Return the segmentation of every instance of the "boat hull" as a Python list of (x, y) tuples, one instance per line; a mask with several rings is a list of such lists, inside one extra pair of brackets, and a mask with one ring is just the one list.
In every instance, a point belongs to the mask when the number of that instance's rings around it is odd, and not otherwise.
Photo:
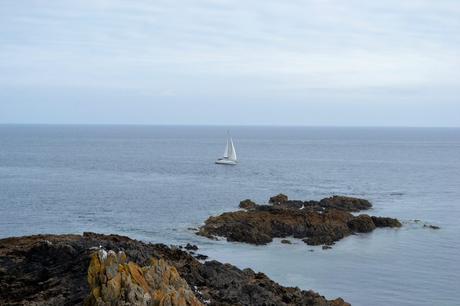
[(237, 162), (232, 160), (226, 159), (220, 159), (216, 161), (215, 164), (228, 165), (236, 165), (237, 163)]

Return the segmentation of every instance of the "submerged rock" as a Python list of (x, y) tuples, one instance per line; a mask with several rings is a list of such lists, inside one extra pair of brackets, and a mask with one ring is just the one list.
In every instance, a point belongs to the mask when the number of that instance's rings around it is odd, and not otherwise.
[(11, 305), (45, 306), (52, 305), (81, 305), (86, 301), (90, 305), (147, 305), (153, 301), (160, 301), (158, 305), (193, 305), (197, 303), (215, 305), (281, 305), (341, 306), (350, 305), (341, 299), (328, 300), (315, 292), (280, 286), (262, 273), (257, 273), (249, 269), (242, 270), (229, 264), (212, 261), (202, 263), (184, 251), (161, 244), (149, 244), (116, 235), (103, 235), (92, 233), (84, 233), (84, 235), (38, 235), (0, 240), (0, 305)]
[(286, 239), (282, 239), (281, 242), (283, 244), (292, 244), (290, 240)]
[(219, 216), (208, 218), (196, 234), (207, 237), (224, 236), (229, 241), (237, 241), (260, 245), (267, 244), (275, 238), (284, 238), (290, 236), (303, 239), (304, 242), (310, 245), (329, 245), (353, 233), (364, 233), (373, 231), (377, 227), (401, 227), (400, 222), (396, 219), (364, 215), (354, 216), (349, 212), (361, 209), (367, 209), (373, 206), (367, 200), (348, 197), (336, 196), (317, 201), (291, 201), (284, 195), (278, 195), (269, 199), (274, 205), (256, 205), (252, 210), (230, 212), (224, 213)]
[(436, 230), (440, 229), (440, 227), (435, 225), (428, 224), (424, 224), (423, 227), (432, 229)]

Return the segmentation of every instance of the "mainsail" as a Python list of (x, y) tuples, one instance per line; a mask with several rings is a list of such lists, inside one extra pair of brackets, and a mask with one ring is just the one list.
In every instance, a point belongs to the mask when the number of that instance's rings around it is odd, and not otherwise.
[(229, 160), (236, 161), (237, 161), (237, 157), (234, 145), (232, 140), (230, 137), (230, 145), (228, 145), (229, 143), (227, 140), (227, 156), (226, 156)]
[(227, 141), (225, 149), (223, 156), (224, 158), (228, 158), (229, 156), (230, 149), (229, 144), (228, 138)]

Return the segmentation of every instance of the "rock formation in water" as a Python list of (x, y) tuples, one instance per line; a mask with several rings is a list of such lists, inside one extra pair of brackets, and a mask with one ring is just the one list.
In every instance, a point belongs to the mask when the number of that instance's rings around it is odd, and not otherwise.
[(332, 301), (326, 299), (315, 292), (280, 286), (262, 273), (257, 273), (249, 269), (240, 270), (234, 266), (214, 261), (209, 261), (202, 263), (186, 252), (179, 249), (161, 244), (148, 244), (121, 236), (86, 233), (82, 235), (38, 235), (0, 240), (0, 305), (83, 305), (160, 305), (294, 305), (339, 306), (350, 305), (339, 298)]
[(267, 244), (275, 238), (284, 238), (290, 236), (301, 239), (309, 245), (329, 245), (349, 235), (356, 233), (365, 233), (373, 231), (377, 227), (400, 227), (401, 223), (397, 219), (371, 216), (364, 214), (356, 216), (350, 213), (368, 209), (372, 207), (371, 203), (367, 200), (349, 197), (335, 196), (317, 201), (292, 201), (285, 195), (281, 194), (270, 198), (271, 205), (259, 205), (255, 204), (247, 205), (250, 200), (246, 200), (244, 205), (240, 204), (240, 207), (248, 207), (244, 210), (224, 213), (219, 216), (208, 218), (196, 234), (210, 238), (218, 236), (226, 237), (228, 241), (237, 241), (260, 245)]

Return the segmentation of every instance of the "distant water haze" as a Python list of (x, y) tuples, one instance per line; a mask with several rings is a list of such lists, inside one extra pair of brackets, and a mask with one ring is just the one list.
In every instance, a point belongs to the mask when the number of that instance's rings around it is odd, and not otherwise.
[[(230, 129), (239, 156), (239, 164), (233, 167), (214, 165), (215, 159), (221, 156), (226, 140), (226, 127), (160, 126), (80, 126), (0, 125), (0, 237), (45, 233), (81, 233), (85, 231), (120, 234), (143, 240), (171, 244), (195, 243), (211, 258), (264, 272), (281, 284), (316, 290), (330, 298), (341, 296), (355, 306), (379, 306), (394, 305), (409, 306), (456, 305), (460, 298), (458, 287), (460, 240), (460, 202), (460, 128), (328, 128), (282, 127), (234, 127)], [(292, 199), (319, 199), (335, 194), (363, 197), (372, 201), (374, 207), (369, 214), (399, 218), (405, 225), (400, 229), (378, 229), (371, 233), (351, 236), (340, 241), (330, 250), (309, 246), (293, 239), (294, 245), (282, 245), (278, 240), (265, 247), (211, 240), (197, 236), (188, 228), (197, 227), (210, 216), (237, 209), (240, 200), (250, 198), (262, 204), (279, 192), (287, 193)], [(441, 226), (440, 231), (423, 228), (424, 222)]]

